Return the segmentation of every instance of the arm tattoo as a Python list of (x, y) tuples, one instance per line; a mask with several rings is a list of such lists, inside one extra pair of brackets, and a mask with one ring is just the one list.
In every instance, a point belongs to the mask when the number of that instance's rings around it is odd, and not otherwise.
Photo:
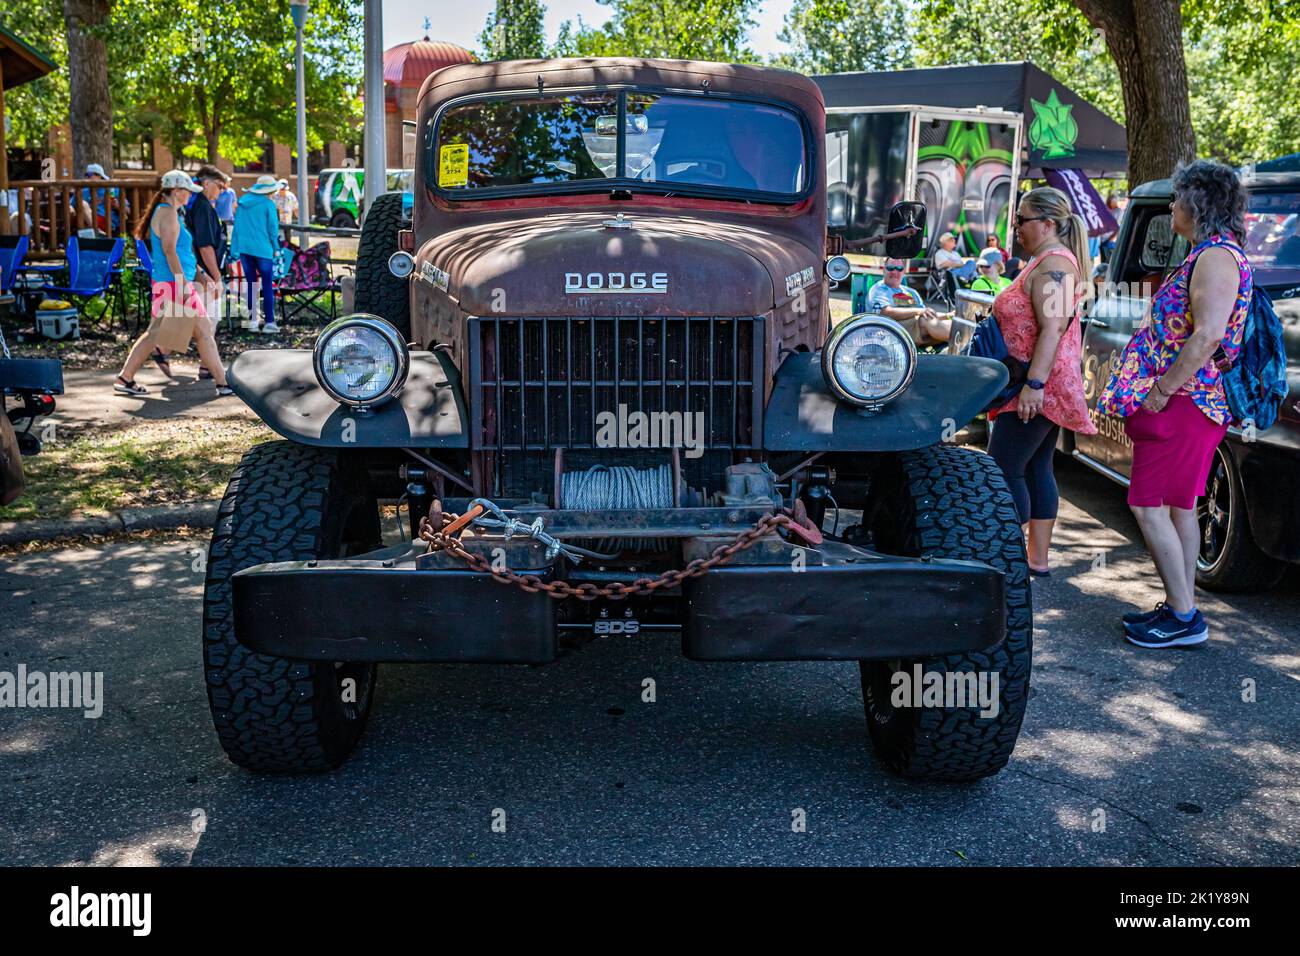
[(1055, 283), (1059, 284), (1063, 282), (1067, 274), (1065, 271), (1059, 270), (1053, 270), (1046, 273)]

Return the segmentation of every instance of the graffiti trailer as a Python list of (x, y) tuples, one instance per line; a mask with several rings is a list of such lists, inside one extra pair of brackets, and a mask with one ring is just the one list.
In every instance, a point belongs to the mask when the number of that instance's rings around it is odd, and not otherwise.
[[(841, 73), (814, 77), (827, 105), (830, 225), (853, 241), (878, 229), (874, 222), (896, 200), (921, 200), (930, 208), (929, 256), (938, 235), (950, 230), (958, 235), (962, 253), (977, 254), (989, 232), (997, 232), (1006, 243), (1007, 203), (1019, 179), (1042, 179), (1047, 170), (1073, 170), (1088, 180), (1124, 176), (1127, 165), (1127, 137), (1124, 127), (1045, 71), (1026, 62), (871, 72)], [(843, 145), (846, 168), (836, 171), (836, 143)]]

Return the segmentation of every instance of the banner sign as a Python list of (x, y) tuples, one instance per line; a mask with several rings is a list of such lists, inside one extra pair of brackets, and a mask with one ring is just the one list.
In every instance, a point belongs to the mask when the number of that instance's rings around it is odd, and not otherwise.
[(1046, 169), (1043, 174), (1049, 184), (1065, 193), (1070, 199), (1074, 211), (1082, 217), (1087, 226), (1089, 236), (1099, 236), (1118, 231), (1118, 224), (1091, 183), (1078, 169)]

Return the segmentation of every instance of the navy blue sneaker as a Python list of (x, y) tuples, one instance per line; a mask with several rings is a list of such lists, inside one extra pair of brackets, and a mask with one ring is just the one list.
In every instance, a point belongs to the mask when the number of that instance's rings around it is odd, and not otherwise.
[(1143, 623), (1125, 624), (1125, 637), (1130, 643), (1146, 648), (1184, 647), (1198, 644), (1208, 640), (1208, 626), (1200, 611), (1196, 610), (1191, 620), (1183, 623), (1169, 608), (1164, 607), (1153, 620)]
[(1158, 602), (1152, 610), (1148, 611), (1142, 611), (1126, 612), (1122, 617), (1124, 625), (1147, 624), (1154, 620), (1161, 615), (1165, 606), (1165, 602)]

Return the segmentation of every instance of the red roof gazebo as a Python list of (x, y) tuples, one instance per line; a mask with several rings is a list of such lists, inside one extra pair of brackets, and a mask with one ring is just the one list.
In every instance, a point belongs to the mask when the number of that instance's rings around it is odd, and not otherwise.
[(469, 50), (452, 43), (441, 41), (433, 41), (426, 37), (421, 40), (399, 44), (385, 51), (383, 65), (386, 111), (391, 112), (399, 111), (398, 91), (408, 89), (418, 90), (430, 73), (447, 66), (475, 62), (475, 57)]

